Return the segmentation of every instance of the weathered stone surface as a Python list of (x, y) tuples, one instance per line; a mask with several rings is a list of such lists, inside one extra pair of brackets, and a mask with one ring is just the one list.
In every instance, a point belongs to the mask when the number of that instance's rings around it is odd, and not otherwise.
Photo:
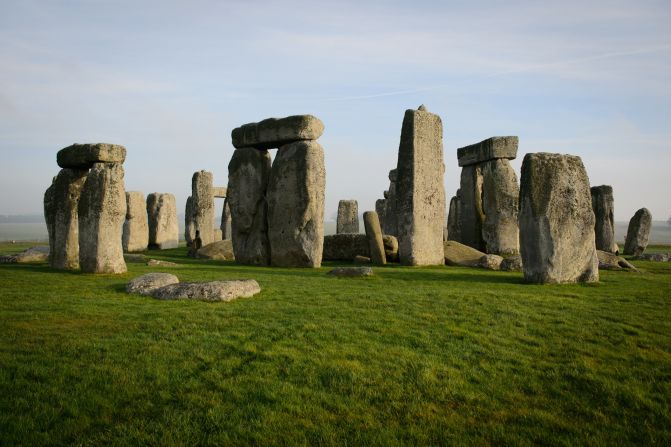
[(253, 147), (257, 149), (266, 149), (277, 148), (290, 143), (303, 140), (316, 140), (322, 135), (324, 128), (323, 122), (317, 118), (311, 115), (296, 115), (283, 118), (271, 118), (255, 123), (249, 123), (234, 129), (231, 134), (233, 146), (237, 148), (249, 147)]
[(390, 185), (388, 190), (384, 192), (385, 202), (384, 219), (380, 221), (383, 226), (383, 233), (396, 236), (398, 233), (398, 216), (396, 206), (396, 194), (398, 177), (398, 173), (396, 169), (394, 169), (389, 172)]
[(231, 211), (231, 233), (236, 262), (241, 264), (254, 265), (268, 265), (270, 261), (270, 243), (268, 239), (268, 227), (266, 194), (271, 168), (271, 160), (268, 152), (249, 148), (241, 148), (235, 150), (228, 166), (228, 195), (226, 199)]
[(492, 137), (475, 144), (457, 149), (458, 165), (462, 167), (496, 159), (512, 159), (516, 158), (518, 146), (518, 136), (505, 136), (501, 137)]
[(268, 234), (270, 243), (271, 265), (287, 267), (319, 267), (322, 261), (325, 182), (324, 152), (322, 147), (315, 141), (300, 141), (280, 147), (273, 163), (267, 191), (268, 211)]
[(595, 242), (597, 250), (615, 253), (614, 248), (616, 245), (614, 231), (614, 207), (613, 190), (611, 186), (605, 185), (597, 186), (591, 188), (592, 207), (595, 215)]
[(634, 257), (633, 259), (650, 261), (657, 262), (667, 262), (671, 261), (671, 253), (644, 253)]
[(219, 241), (223, 240), (223, 233), (221, 229), (215, 227), (213, 235), (214, 234), (213, 240), (215, 241)]
[(517, 271), (521, 272), (523, 267), (522, 263), (522, 259), (520, 255), (515, 255), (507, 257), (502, 261), (500, 266), (500, 270), (505, 271)]
[(352, 261), (356, 264), (370, 264), (371, 262), (371, 258), (369, 257), (358, 255), (354, 257)]
[(498, 255), (492, 254), (486, 254), (480, 258), (478, 266), (483, 268), (497, 271), (501, 269), (501, 265), (504, 259), (503, 257)]
[(213, 183), (213, 176), (211, 172), (202, 170), (194, 173), (192, 177), (192, 207), (194, 227), (195, 231), (199, 233), (203, 246), (215, 241), (214, 240), (214, 206)]
[(386, 199), (377, 199), (375, 205), (375, 209), (378, 214), (378, 219), (379, 217), (380, 224), (383, 229), (385, 228), (386, 203)]
[(371, 267), (338, 267), (329, 271), (328, 275), (332, 276), (341, 277), (369, 277), (374, 275), (373, 271)]
[(358, 204), (357, 200), (339, 200), (336, 225), (336, 234), (353, 233), (359, 233)]
[(57, 269), (75, 270), (79, 268), (79, 227), (78, 208), (82, 188), (86, 180), (87, 170), (69, 169), (65, 168), (60, 171), (54, 179), (52, 184), (45, 193), (44, 200), (44, 212), (49, 236), (50, 254), (50, 267)]
[(640, 208), (630, 220), (625, 241), (624, 254), (627, 255), (639, 255), (643, 253), (648, 244), (649, 236), (651, 228), (652, 216), (650, 212), (647, 208)]
[(15, 255), (13, 255), (16, 263), (32, 263), (47, 262), (49, 258), (49, 254), (50, 250), (48, 246), (36, 246), (27, 249)]
[(442, 250), (443, 228), (446, 218), (445, 206), (442, 122), (439, 116), (426, 111), (416, 110), (406, 110), (403, 122), (398, 154), (396, 190), (397, 237), (399, 244), (399, 259), (403, 265), (431, 265), (442, 264), (444, 259)]
[(589, 180), (581, 159), (576, 156), (546, 153), (532, 153), (525, 156), (522, 167), (519, 222), (520, 228), (520, 244), (525, 281), (535, 283), (555, 283), (596, 282), (599, 278), (597, 257), (594, 239), (594, 215), (592, 208)]
[(216, 260), (231, 260), (235, 259), (233, 249), (232, 240), (220, 240), (203, 246), (196, 252), (195, 256), (196, 258)]
[(81, 196), (78, 207), (79, 223), (79, 251), (80, 269), (87, 273), (123, 273), (127, 270), (123, 255), (122, 240), (122, 232), (127, 208), (124, 181), (124, 171), (122, 165), (118, 163), (94, 163), (81, 190)]
[(482, 236), (486, 253), (502, 255), (513, 255), (519, 252), (518, 206), (519, 188), (515, 172), (507, 159), (497, 159), (482, 163), (480, 167), (482, 176), (482, 210), (484, 214), (484, 219), (482, 223)]
[(179, 229), (177, 219), (176, 201), (174, 195), (167, 193), (152, 193), (147, 196), (147, 209), (149, 229), (149, 248), (158, 249), (169, 249), (178, 247)]
[(460, 266), (475, 267), (479, 266), (481, 258), (487, 254), (468, 246), (455, 241), (448, 240), (443, 243), (444, 251), (444, 260), (445, 264), (453, 266)]
[(214, 186), (212, 190), (213, 194), (213, 197), (218, 198), (226, 198), (227, 196), (227, 188), (225, 187), (218, 187)]
[(146, 201), (142, 192), (132, 191), (126, 192), (126, 217), (123, 226), (122, 246), (124, 252), (135, 252), (147, 250), (149, 237), (148, 221), (146, 207)]
[(220, 228), (222, 235), (221, 240), (231, 240), (231, 214), (230, 207), (228, 202), (228, 198), (226, 198), (223, 205), (221, 221)]
[(259, 284), (254, 280), (246, 280), (222, 281), (216, 281), (200, 283), (181, 283), (169, 285), (153, 290), (151, 294), (154, 298), (165, 300), (186, 299), (208, 301), (231, 301), (236, 298), (253, 296), (261, 291)]
[(369, 246), (370, 257), (373, 264), (378, 265), (386, 265), (386, 258), (381, 230), (377, 214), (373, 211), (368, 211), (363, 213), (363, 216), (365, 231)]
[(180, 266), (180, 264), (173, 262), (161, 260), (151, 259), (149, 259), (146, 264), (148, 266), (170, 267), (176, 267)]
[(599, 269), (611, 270), (632, 269), (636, 269), (633, 265), (623, 258), (609, 252), (597, 250), (598, 264)]
[(139, 262), (144, 263), (146, 260), (146, 256), (142, 254), (132, 253), (124, 253), (124, 259), (126, 263), (131, 262)]
[[(459, 242), (484, 252), (486, 248), (482, 233), (482, 228), (485, 218), (482, 189), (484, 181), (482, 173), (482, 169), (480, 165), (470, 165), (462, 168), (460, 180), (460, 187), (458, 191), (458, 212)], [(449, 238), (453, 240), (457, 240), (456, 235)]]
[(330, 260), (351, 261), (356, 255), (369, 256), (369, 249), (367, 236), (364, 234), (336, 234), (324, 236), (323, 251), (323, 260)]
[(385, 255), (387, 262), (399, 262), (398, 251), (399, 246), (398, 241), (396, 237), (391, 235), (383, 235), (382, 237), (384, 248)]
[(460, 194), (460, 190), (457, 190), (457, 195), (451, 198), (449, 206), (448, 216), (447, 223), (447, 240), (461, 241), (460, 213), (461, 204), (459, 196)]
[(196, 235), (196, 231), (194, 217), (195, 213), (194, 209), (193, 198), (192, 196), (188, 196), (185, 205), (185, 228), (184, 235), (187, 246), (191, 246), (192, 243)]
[(174, 275), (167, 273), (148, 273), (135, 278), (128, 282), (126, 288), (126, 292), (131, 294), (150, 295), (155, 290), (161, 287), (167, 286), (167, 285), (179, 283), (179, 279)]
[(82, 169), (88, 169), (92, 167), (94, 163), (124, 163), (126, 155), (126, 150), (124, 146), (104, 143), (98, 143), (96, 144), (74, 144), (65, 148), (60, 150), (57, 154), (57, 162), (59, 166), (63, 168)]

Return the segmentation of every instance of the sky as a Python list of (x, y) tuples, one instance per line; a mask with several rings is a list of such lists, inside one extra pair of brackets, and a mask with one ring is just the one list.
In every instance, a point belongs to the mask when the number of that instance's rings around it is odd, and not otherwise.
[(518, 156), (512, 163), (518, 174), (524, 153), (553, 152), (581, 155), (592, 185), (610, 184), (615, 192), (615, 220), (628, 220), (638, 208), (647, 207), (655, 220), (666, 220), (671, 214), (668, 177), (671, 160), (671, 1), (658, 1), (358, 1), (253, 1), (0, 0), (0, 214), (42, 213), (43, 194), (58, 171), (56, 152), (73, 143), (107, 142), (126, 146), (125, 181), (127, 190), (174, 193), (182, 213), (194, 172), (203, 169), (213, 172), (215, 185), (226, 186), (228, 163), (233, 153), (230, 130), (245, 123), (298, 114), (314, 114), (326, 124), (320, 142), (326, 151), (326, 219), (334, 219), (339, 199), (357, 199), (360, 212), (370, 210), (388, 187), (388, 170), (395, 168), (404, 110), (424, 105), (442, 118), (444, 129), (445, 186), (448, 201), (460, 184), (456, 149), (496, 135), (518, 135), (520, 140)]

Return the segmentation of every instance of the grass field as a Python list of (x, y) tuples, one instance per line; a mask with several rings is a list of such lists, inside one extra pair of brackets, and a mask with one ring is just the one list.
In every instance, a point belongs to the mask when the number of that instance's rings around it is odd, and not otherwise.
[[(0, 265), (0, 445), (339, 445), (671, 445), (671, 263), (635, 262), (642, 273), (602, 271), (600, 284), (551, 286), (523, 285), (520, 274), (451, 267), (417, 268), (390, 266), (375, 269), (376, 276), (369, 279), (336, 279), (325, 274), (333, 264), (314, 270), (241, 267), (229, 262), (199, 261), (186, 258), (184, 248), (151, 253), (151, 257), (182, 263), (180, 268), (153, 268), (129, 262), (129, 273), (115, 277), (52, 271), (45, 265)], [(127, 280), (150, 271), (170, 271), (184, 281), (256, 278), (263, 290), (258, 296), (229, 303), (165, 302), (123, 293)], [(30, 244), (3, 244), (0, 253), (19, 251)], [(671, 251), (670, 247), (650, 247), (656, 251)]]

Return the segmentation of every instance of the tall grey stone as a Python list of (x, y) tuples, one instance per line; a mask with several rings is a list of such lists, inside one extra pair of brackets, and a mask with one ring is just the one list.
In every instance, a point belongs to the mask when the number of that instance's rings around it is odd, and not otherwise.
[(228, 188), (226, 200), (230, 208), (231, 216), (231, 236), (235, 258), (237, 263), (252, 265), (268, 265), (270, 261), (270, 244), (268, 238), (268, 228), (266, 194), (271, 168), (271, 159), (268, 151), (249, 147), (236, 149), (228, 166)]
[(44, 211), (49, 237), (50, 252), (49, 261), (51, 267), (57, 269), (74, 270), (79, 268), (79, 225), (78, 208), (82, 188), (86, 180), (87, 169), (75, 169), (63, 168), (54, 179), (52, 184), (45, 193), (44, 200)]
[(592, 208), (588, 177), (580, 157), (568, 155), (545, 153), (531, 153), (526, 155), (523, 161), (521, 179), (519, 220), (520, 236), (520, 247), (525, 281), (535, 283), (558, 283), (595, 282), (599, 280), (598, 259), (595, 245), (594, 224), (595, 219)]
[(193, 202), (193, 196), (188, 196), (185, 205), (185, 228), (184, 235), (187, 246), (191, 246), (193, 241), (196, 236), (196, 227), (194, 218), (195, 214)]
[(512, 167), (507, 159), (495, 159), (481, 163), (482, 183), (482, 208), (484, 215), (484, 219), (482, 223), (482, 238), (484, 242), (486, 253), (504, 256), (516, 255), (519, 251), (518, 205), (519, 191), (517, 177)]
[(624, 252), (625, 255), (633, 255), (637, 256), (643, 253), (648, 244), (649, 236), (651, 228), (652, 218), (650, 211), (646, 208), (640, 208), (630, 220), (625, 241)]
[(228, 197), (225, 197), (224, 204), (222, 210), (220, 229), (222, 233), (222, 240), (231, 240), (231, 214), (230, 207), (228, 201)]
[(146, 206), (146, 201), (143, 193), (136, 191), (128, 191), (126, 194), (126, 217), (123, 226), (122, 246), (124, 252), (135, 252), (147, 250), (149, 237), (148, 220)]
[(613, 190), (611, 186), (607, 185), (591, 187), (592, 206), (595, 216), (595, 242), (597, 250), (613, 253), (615, 252), (614, 248), (616, 244), (614, 232), (614, 207)]
[(149, 248), (160, 249), (177, 248), (179, 240), (179, 229), (177, 219), (176, 201), (174, 195), (167, 193), (152, 193), (147, 196), (147, 209), (149, 229)]
[(341, 200), (339, 201), (336, 226), (336, 234), (349, 233), (359, 233), (358, 204), (357, 200)]
[[(460, 179), (459, 198), (460, 200), (458, 218), (459, 216), (460, 239), (457, 241), (483, 252), (485, 251), (485, 244), (482, 234), (482, 227), (485, 217), (482, 196), (482, 186), (484, 181), (481, 166), (476, 164), (463, 167), (461, 173)], [(450, 239), (457, 240), (451, 237)]]
[(383, 229), (385, 225), (386, 203), (386, 199), (377, 199), (375, 205), (375, 211), (377, 212), (380, 224), (380, 225)]
[(397, 168), (389, 171), (388, 177), (390, 181), (389, 189), (385, 193), (385, 201), (384, 218), (381, 222), (383, 226), (383, 230), (384, 234), (394, 235), (398, 235), (398, 217), (396, 207), (396, 193), (398, 177)]
[(267, 193), (268, 209), (268, 234), (270, 243), (271, 265), (289, 267), (320, 267), (322, 258), (325, 182), (324, 152), (322, 147), (315, 141), (300, 141), (281, 146), (273, 162)]
[(324, 128), (323, 122), (317, 118), (311, 115), (296, 115), (278, 119), (276, 118), (271, 118), (255, 123), (249, 123), (234, 129), (231, 134), (232, 138), (232, 143), (235, 148), (253, 147), (259, 149), (265, 149), (278, 148), (282, 146), (296, 141), (307, 140), (316, 140), (322, 135)]
[(122, 240), (122, 229), (126, 214), (126, 198), (124, 182), (124, 171), (121, 163), (94, 163), (81, 190), (81, 196), (78, 207), (79, 221), (79, 251), (80, 267), (83, 272), (90, 273), (123, 273), (127, 271), (123, 255)]
[(461, 240), (460, 215), (460, 209), (461, 205), (460, 196), (460, 190), (457, 190), (456, 196), (452, 197), (450, 201), (448, 214), (447, 225), (448, 240), (459, 241)]
[(398, 153), (396, 201), (397, 225), (400, 263), (407, 265), (437, 265), (444, 263), (443, 242), (443, 227), (446, 219), (445, 206), (443, 151), (442, 134), (442, 122), (439, 116), (428, 112), (423, 106), (418, 110), (407, 110), (404, 117)]
[(371, 262), (376, 265), (386, 265), (386, 257), (384, 247), (382, 231), (380, 227), (379, 220), (376, 212), (368, 211), (363, 213), (365, 232), (368, 240)]
[(201, 170), (193, 174), (192, 179), (192, 204), (194, 228), (199, 233), (203, 246), (215, 241), (214, 240), (214, 203), (213, 176), (211, 172)]

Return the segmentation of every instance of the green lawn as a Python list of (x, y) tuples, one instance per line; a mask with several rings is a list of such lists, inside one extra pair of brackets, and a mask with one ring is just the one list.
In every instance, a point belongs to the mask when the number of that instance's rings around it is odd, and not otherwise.
[[(551, 286), (524, 285), (521, 274), (452, 267), (410, 268), (391, 266), (375, 269), (376, 276), (369, 279), (336, 279), (325, 274), (333, 264), (314, 270), (241, 267), (229, 262), (198, 261), (185, 258), (186, 248), (149, 253), (152, 257), (182, 263), (180, 268), (153, 268), (129, 262), (129, 273), (117, 276), (99, 276), (53, 271), (44, 265), (0, 265), (0, 445), (252, 445), (626, 445), (671, 445), (671, 263), (634, 262), (642, 272), (602, 272), (600, 284)], [(259, 295), (229, 303), (167, 302), (123, 293), (127, 280), (150, 271), (170, 271), (184, 281), (255, 278), (263, 289)], [(0, 253), (19, 251), (30, 244), (0, 245)], [(670, 247), (650, 247), (660, 251), (671, 251)]]

